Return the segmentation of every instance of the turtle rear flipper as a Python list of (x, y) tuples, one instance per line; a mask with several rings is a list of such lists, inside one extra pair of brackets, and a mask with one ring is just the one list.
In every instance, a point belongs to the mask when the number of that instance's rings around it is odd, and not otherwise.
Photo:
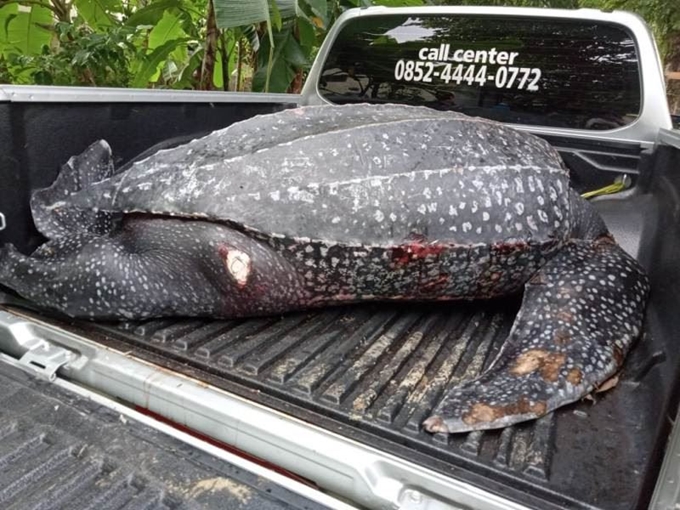
[(92, 144), (82, 153), (69, 159), (61, 168), (59, 175), (50, 187), (34, 192), (30, 203), (34, 222), (38, 230), (49, 239), (54, 239), (75, 233), (105, 234), (112, 230), (114, 215), (108, 212), (84, 210), (65, 203), (69, 196), (94, 183), (111, 177), (114, 172), (110, 146), (103, 139)]
[(506, 342), (489, 369), (479, 377), (453, 389), (447, 394), (423, 425), (430, 432), (450, 433), (499, 428), (539, 417), (557, 408), (580, 399), (620, 370), (626, 354), (641, 329), (646, 298), (649, 288), (648, 279), (636, 262), (606, 235), (594, 240), (572, 240), (526, 284), (522, 306)]

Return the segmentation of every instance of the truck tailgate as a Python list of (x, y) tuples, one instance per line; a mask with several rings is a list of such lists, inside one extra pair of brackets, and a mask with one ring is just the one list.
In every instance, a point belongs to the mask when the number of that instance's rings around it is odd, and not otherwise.
[(10, 365), (0, 361), (0, 501), (3, 509), (95, 509), (104, 508), (137, 509), (253, 509), (262, 510), (327, 508), (229, 463), (218, 459), (103, 406), (51, 384), (46, 384)]

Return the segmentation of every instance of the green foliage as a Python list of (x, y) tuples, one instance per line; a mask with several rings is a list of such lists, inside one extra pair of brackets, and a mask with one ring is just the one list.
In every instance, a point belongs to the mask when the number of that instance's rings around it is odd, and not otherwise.
[[(295, 23), (291, 21), (285, 24), (274, 36), (273, 56), (271, 62), (271, 68), (267, 67), (269, 63), (270, 44), (269, 38), (264, 40), (259, 55), (259, 62), (258, 69), (253, 78), (253, 90), (268, 90), (272, 92), (286, 92), (294, 78), (298, 69), (305, 68), (309, 62), (303, 48), (294, 36)], [(271, 75), (268, 88), (266, 84), (268, 70)]]
[(160, 22), (163, 16), (166, 12), (173, 13), (177, 10), (182, 11), (184, 10), (181, 0), (158, 0), (147, 5), (135, 11), (125, 20), (125, 24), (129, 26), (153, 26)]
[(166, 11), (156, 25), (149, 31), (148, 44), (149, 49), (154, 49), (172, 40), (180, 39), (186, 36), (181, 24), (181, 19), (170, 11)]
[(39, 52), (8, 52), (6, 60), (8, 68), (16, 83), (24, 84), (63, 85), (89, 85), (128, 86), (131, 75), (129, 69), (130, 55), (136, 53), (135, 32), (121, 27), (115, 27), (105, 33), (94, 32), (86, 27), (61, 22), (55, 24), (53, 28), (55, 39), (60, 48), (59, 52), (53, 53), (46, 44)]
[(680, 2), (671, 0), (583, 0), (588, 6), (604, 8), (611, 10), (615, 9), (636, 12), (642, 16), (654, 31), (661, 54), (665, 57), (672, 53), (680, 56), (680, 50), (678, 38), (680, 38)]
[(270, 10), (268, 0), (226, 0), (215, 2), (216, 17), (217, 23), (220, 28), (225, 29), (264, 22), (270, 22)]
[(74, 0), (73, 4), (77, 10), (79, 16), (91, 27), (103, 27), (113, 25), (115, 21), (112, 15), (112, 13), (121, 11), (121, 6), (119, 0)]
[(264, 82), (264, 90), (269, 90), (269, 86), (274, 60), (274, 39), (272, 27), (276, 24), (280, 29), (281, 21), (281, 13), (275, 2), (270, 2), (267, 0), (220, 0), (213, 3), (215, 8), (217, 26), (221, 29), (226, 29), (262, 23), (264, 23), (267, 31), (269, 44), (267, 53), (268, 57)]
[(23, 6), (15, 3), (3, 6), (0, 10), (0, 21), (2, 28), (0, 32), (0, 47), (5, 57), (15, 53), (28, 54), (37, 54), (42, 52), (43, 46), (48, 45), (52, 37), (50, 29), (53, 19), (51, 10), (38, 5)]
[(155, 48), (149, 53), (140, 59), (139, 63), (134, 76), (129, 86), (136, 88), (143, 88), (148, 82), (152, 81), (152, 77), (157, 76), (160, 68), (168, 59), (171, 53), (179, 47), (187, 42), (187, 40), (181, 39), (172, 39)]

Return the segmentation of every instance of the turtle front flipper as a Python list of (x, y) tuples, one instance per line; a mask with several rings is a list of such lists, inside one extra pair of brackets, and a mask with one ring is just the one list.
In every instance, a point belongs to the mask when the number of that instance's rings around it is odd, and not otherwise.
[(479, 377), (450, 390), (423, 425), (427, 431), (449, 433), (498, 428), (539, 417), (557, 408), (580, 399), (617, 372), (621, 367), (627, 351), (641, 330), (646, 298), (649, 288), (648, 279), (636, 261), (623, 251), (607, 234), (594, 240), (572, 240), (526, 284), (522, 306), (506, 342), (490, 367)]
[(66, 201), (70, 196), (94, 183), (111, 177), (114, 173), (114, 168), (110, 146), (103, 139), (92, 144), (81, 154), (70, 158), (62, 167), (55, 181), (50, 187), (33, 192), (30, 203), (33, 219), (38, 230), (50, 240), (76, 233), (107, 234), (112, 228), (114, 215), (108, 212), (82, 209), (69, 205)]
[(300, 308), (309, 300), (300, 277), (289, 263), (266, 244), (253, 239), (224, 225), (206, 222), (165, 218), (126, 217), (109, 235), (99, 235), (83, 232), (51, 240), (41, 246), (30, 256), (23, 255), (10, 245), (0, 246), (0, 282), (40, 307), (56, 310), (72, 317), (96, 319), (139, 319), (169, 317), (195, 317), (228, 318), (276, 314)]

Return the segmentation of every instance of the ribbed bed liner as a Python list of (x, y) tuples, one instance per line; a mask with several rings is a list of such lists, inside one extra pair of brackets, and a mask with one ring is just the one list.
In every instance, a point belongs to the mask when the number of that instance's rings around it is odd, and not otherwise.
[(136, 355), (223, 387), (344, 435), (453, 476), (459, 477), (537, 508), (636, 508), (649, 497), (646, 485), (654, 476), (657, 413), (654, 389), (638, 383), (657, 361), (648, 338), (642, 341), (629, 357), (624, 374), (616, 389), (568, 407), (534, 422), (497, 431), (433, 436), (421, 430), (420, 425), (448, 388), (478, 374), (493, 358), (506, 337), (519, 306), (519, 299), (507, 299), (486, 303), (457, 303), (448, 305), (358, 306), (264, 319), (227, 321), (159, 320), (137, 323), (110, 324), (72, 323), (71, 328), (94, 339), (124, 346)]
[(16, 368), (0, 362), (0, 507), (6, 510), (105, 510), (208, 510), (212, 509), (249, 510), (319, 510), (325, 508), (266, 480), (219, 459), (82, 397), (38, 380)]

